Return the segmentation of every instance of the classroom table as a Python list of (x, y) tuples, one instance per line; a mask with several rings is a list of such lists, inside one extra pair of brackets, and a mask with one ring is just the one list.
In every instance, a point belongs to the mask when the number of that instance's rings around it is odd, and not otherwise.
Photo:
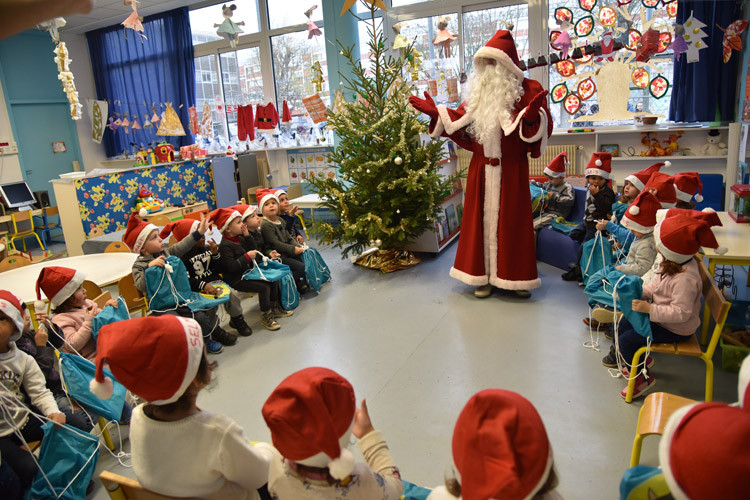
[(316, 194), (308, 194), (288, 201), (291, 206), (297, 206), (302, 209), (310, 209), (311, 215), (311, 219), (315, 220), (314, 219), (314, 208), (322, 208), (322, 203), (320, 197)]
[[(108, 246), (113, 242), (122, 240), (125, 230), (121, 230), (96, 237), (90, 238), (84, 241), (81, 247), (85, 255), (103, 253)], [(207, 239), (213, 239), (218, 245), (221, 241), (221, 235), (214, 225), (211, 230), (207, 234)], [(161, 232), (162, 226), (156, 226)], [(167, 245), (169, 240), (168, 238), (166, 243)]]

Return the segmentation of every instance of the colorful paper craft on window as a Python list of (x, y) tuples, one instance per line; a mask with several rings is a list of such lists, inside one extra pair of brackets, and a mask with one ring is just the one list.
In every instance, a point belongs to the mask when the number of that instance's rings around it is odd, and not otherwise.
[(631, 73), (631, 79), (636, 88), (643, 89), (647, 88), (649, 84), (649, 72), (642, 68), (635, 68)]
[(658, 46), (657, 53), (663, 53), (669, 48), (672, 43), (672, 34), (669, 32), (662, 32), (659, 36), (659, 42)]
[(595, 94), (596, 90), (596, 86), (593, 80), (590, 77), (583, 80), (578, 84), (577, 91), (580, 100), (584, 101), (589, 99)]
[(577, 36), (581, 37), (585, 37), (589, 35), (592, 31), (594, 26), (594, 21), (593, 16), (587, 15), (576, 22), (575, 27), (575, 32)]
[(591, 11), (596, 5), (597, 4), (597, 0), (579, 0), (579, 4), (580, 8), (587, 11)]
[(564, 101), (564, 108), (566, 112), (572, 115), (578, 111), (581, 103), (580, 98), (576, 94), (572, 93), (567, 96)]
[(625, 48), (631, 51), (637, 50), (638, 44), (641, 39), (641, 32), (635, 29), (631, 29), (628, 33), (628, 42)]
[(678, 7), (678, 3), (676, 0), (667, 4), (666, 8), (666, 12), (669, 18), (675, 18), (677, 14)]
[(326, 121), (327, 119), (326, 107), (318, 93), (311, 96), (303, 98), (302, 101), (313, 123), (320, 123)]
[(660, 2), (662, 0), (642, 0), (642, 5), (647, 8), (656, 8)]
[(564, 100), (568, 95), (569, 91), (565, 83), (560, 83), (555, 86), (552, 90), (551, 95), (551, 99), (553, 103), (558, 103)]
[(555, 64), (556, 69), (560, 75), (564, 77), (568, 77), (574, 75), (576, 71), (575, 70), (575, 66), (573, 62), (569, 60), (565, 60), (559, 62)]
[(213, 137), (213, 125), (212, 114), (210, 106), (208, 101), (204, 101), (203, 109), (202, 114), (199, 130), (200, 135), (208, 137)]
[(170, 103), (167, 103), (167, 107), (165, 111), (159, 127), (155, 135), (166, 136), (184, 136), (185, 132), (178, 115)]
[(668, 90), (670, 85), (668, 80), (664, 76), (659, 75), (653, 79), (650, 83), (649, 88), (651, 94), (654, 98), (659, 99), (665, 96)]
[(616, 25), (617, 19), (617, 13), (612, 7), (604, 6), (599, 9), (598, 17), (601, 24), (606, 27), (612, 27)]
[(723, 62), (728, 63), (732, 54), (732, 50), (742, 51), (742, 41), (741, 36), (748, 26), (748, 21), (744, 20), (738, 20), (733, 22), (732, 22), (726, 30), (718, 26), (724, 33), (722, 44), (723, 52)]
[(554, 17), (556, 21), (564, 21), (573, 22), (573, 14), (571, 10), (565, 7), (560, 7), (555, 10)]

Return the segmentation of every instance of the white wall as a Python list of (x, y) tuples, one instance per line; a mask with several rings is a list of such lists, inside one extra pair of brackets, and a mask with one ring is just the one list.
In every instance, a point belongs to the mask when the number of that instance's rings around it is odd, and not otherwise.
[[(20, 165), (17, 154), (0, 154), (0, 184), (23, 181)], [(13, 146), (16, 142), (13, 135), (8, 115), (6, 103), (2, 85), (0, 85), (0, 142), (10, 142)]]

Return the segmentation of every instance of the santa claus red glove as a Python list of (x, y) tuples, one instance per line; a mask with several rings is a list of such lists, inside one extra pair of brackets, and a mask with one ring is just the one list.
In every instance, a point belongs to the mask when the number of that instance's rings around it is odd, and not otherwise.
[(421, 99), (416, 96), (410, 96), (409, 101), (412, 106), (417, 110), (429, 116), (430, 118), (435, 119), (438, 117), (438, 113), (437, 108), (434, 101), (428, 92), (424, 92), (425, 99)]
[(526, 111), (524, 114), (524, 120), (528, 126), (533, 124), (537, 121), (541, 107), (546, 102), (546, 98), (549, 92), (545, 90), (536, 95), (532, 100), (528, 106)]

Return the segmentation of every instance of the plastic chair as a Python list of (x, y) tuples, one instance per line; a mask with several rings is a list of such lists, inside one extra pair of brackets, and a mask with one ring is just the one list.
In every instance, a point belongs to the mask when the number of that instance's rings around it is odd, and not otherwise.
[(185, 219), (188, 219), (200, 221), (202, 213), (208, 215), (210, 211), (206, 210), (199, 210), (201, 211), (197, 211), (186, 214), (184, 216)]
[(1, 272), (26, 266), (33, 264), (30, 260), (22, 256), (18, 255), (7, 257), (0, 262), (0, 272)]
[(630, 467), (638, 465), (640, 459), (643, 437), (650, 435), (662, 435), (667, 422), (671, 415), (678, 409), (695, 402), (694, 400), (667, 393), (660, 392), (648, 395), (645, 399), (643, 405), (640, 409), (634, 442), (631, 456)]
[[(42, 208), (42, 224), (36, 227), (36, 231), (41, 235), (44, 242), (46, 245), (48, 243), (47, 239), (49, 238), (49, 243), (65, 243), (62, 241), (53, 241), (49, 235), (53, 230), (62, 229), (61, 226), (59, 216), (59, 210), (57, 206), (47, 207)], [(57, 222), (53, 222), (48, 218), (52, 216), (57, 216), (58, 218)]]
[(132, 272), (118, 281), (118, 287), (119, 295), (123, 297), (130, 313), (140, 310), (142, 316), (146, 316), (147, 312), (147, 303), (145, 298), (136, 287), (134, 281)]
[(95, 283), (89, 280), (83, 280), (82, 286), (86, 292), (88, 298), (92, 298), (97, 297), (103, 293), (103, 290)]
[(121, 252), (130, 253), (129, 247), (123, 242), (118, 241), (114, 241), (105, 248), (104, 253), (110, 253)]
[[(45, 251), (45, 247), (35, 230), (33, 218), (30, 210), (29, 210), (10, 213), (13, 227), (13, 232), (9, 233), (10, 245), (13, 249), (16, 249), (14, 242), (15, 238), (21, 238), (24, 252), (28, 251), (27, 250), (25, 239), (32, 236), (36, 239), (39, 244), (41, 249)], [(18, 222), (24, 222), (29, 221), (30, 227), (28, 230), (18, 230)]]
[(92, 229), (89, 233), (88, 237), (89, 239), (97, 237), (104, 236), (105, 234), (103, 230), (99, 227), (97, 226)]
[[(108, 494), (114, 500), (177, 500), (176, 497), (173, 497), (159, 494), (146, 489), (137, 480), (106, 471), (101, 471), (99, 478)], [(181, 498), (180, 500), (199, 500), (194, 498)]]
[[(651, 353), (673, 354), (684, 356), (697, 357), (703, 360), (706, 366), (705, 401), (712, 401), (713, 391), (713, 356), (721, 335), (731, 305), (718, 289), (705, 264), (700, 256), (696, 255), (694, 258), (698, 264), (703, 285), (704, 307), (709, 310), (715, 322), (715, 326), (706, 351), (702, 351), (696, 335), (690, 336), (689, 340), (679, 343), (657, 343), (651, 344)], [(635, 383), (638, 372), (633, 369), (628, 382), (625, 402), (632, 402)], [(638, 366), (641, 357), (648, 349), (644, 346), (635, 352), (631, 366)]]

